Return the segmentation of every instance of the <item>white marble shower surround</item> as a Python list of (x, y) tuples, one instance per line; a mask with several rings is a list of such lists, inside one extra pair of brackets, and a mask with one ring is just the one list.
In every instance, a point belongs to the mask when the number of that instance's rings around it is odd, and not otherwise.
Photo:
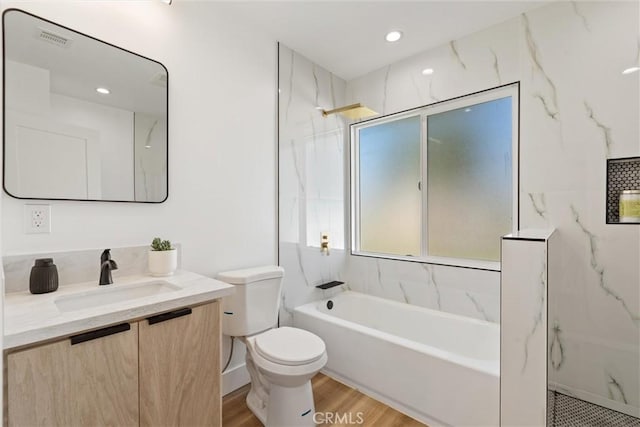
[[(640, 10), (638, 2), (586, 3), (566, 4), (533, 11), (522, 24), (531, 41), (525, 64), (532, 65), (535, 56), (549, 79), (546, 84), (541, 72), (527, 76), (526, 84), (528, 105), (521, 107), (531, 112), (522, 146), (523, 193), (535, 195), (542, 202), (539, 214), (528, 205), (522, 205), (522, 219), (530, 227), (555, 226), (559, 231), (562, 286), (550, 286), (549, 333), (549, 380), (570, 394), (640, 418), (640, 267), (640, 226), (605, 225), (605, 190), (606, 158), (631, 156), (640, 154), (640, 135), (637, 118), (640, 114), (638, 74), (624, 76), (620, 72), (640, 57)], [(555, 87), (556, 113), (553, 118), (536, 103), (535, 95), (550, 87)], [(569, 36), (560, 38), (562, 21)], [(553, 100), (554, 91), (548, 90), (547, 100)], [(558, 25), (543, 25), (552, 20)]]
[(345, 278), (351, 290), (406, 303), (497, 323), (500, 321), (500, 283), (499, 272), (395, 260), (357, 256), (350, 256), (348, 260), (348, 269)]
[(285, 272), (279, 321), (281, 326), (286, 325), (291, 327), (293, 311), (297, 306), (332, 296), (343, 289), (349, 289), (348, 284), (325, 290), (315, 288), (315, 286), (335, 280), (344, 281), (344, 275), (346, 256), (343, 250), (332, 250), (331, 256), (321, 256), (319, 248), (312, 247), (304, 247), (298, 244), (281, 242), (279, 248), (279, 265), (285, 268)]
[[(558, 2), (388, 66), (346, 83), (281, 45), (280, 58), (280, 260), (287, 271), (305, 269), (307, 282), (292, 273), (285, 280), (285, 299), (289, 299), (288, 307), (316, 297), (310, 285), (324, 280), (344, 279), (352, 289), (437, 308), (439, 291), (441, 309), (472, 316), (474, 305), (467, 292), (478, 302), (477, 318), (498, 317), (498, 280), (482, 287), (489, 279), (454, 280), (455, 275), (470, 273), (461, 269), (431, 266), (438, 292), (421, 264), (356, 257), (335, 250), (326, 258), (306, 241), (306, 230), (328, 227), (339, 230), (338, 220), (342, 214), (342, 238), (348, 234), (348, 192), (345, 184), (339, 192), (336, 184), (320, 193), (326, 210), (316, 217), (307, 214), (309, 189), (321, 186), (307, 172), (314, 169), (312, 142), (302, 142), (305, 135), (331, 135), (324, 147), (334, 146), (332, 161), (316, 160), (329, 173), (345, 181), (347, 138), (337, 138), (342, 120), (332, 115), (334, 125), (323, 120), (315, 108), (316, 99), (332, 100), (335, 107), (359, 101), (380, 113), (387, 114), (517, 81), (520, 81), (520, 228), (556, 228), (559, 250), (559, 286), (549, 288), (549, 335), (549, 377), (562, 391), (638, 416), (640, 404), (640, 267), (640, 225), (605, 225), (605, 158), (636, 156), (640, 153), (640, 130), (639, 73), (622, 75), (620, 71), (637, 63), (640, 55), (640, 5), (636, 2)], [(435, 70), (431, 76), (422, 75), (421, 70), (428, 67)], [(332, 241), (341, 235), (332, 232)]]
[[(639, 73), (622, 76), (621, 71), (637, 63), (640, 55), (640, 8), (637, 2), (560, 2), (533, 10), (519, 17), (375, 71), (347, 83), (347, 102), (360, 102), (386, 114), (520, 80), (520, 228), (557, 228), (560, 249), (560, 285), (550, 288), (549, 327), (556, 330), (550, 351), (549, 380), (566, 392), (636, 416), (640, 415), (640, 267), (640, 227), (636, 225), (605, 225), (605, 186), (606, 158), (635, 156), (640, 153), (639, 110)], [(422, 75), (421, 70), (428, 67), (435, 69), (431, 76)]]
[[(334, 280), (347, 281), (343, 287), (403, 302), (494, 322), (499, 322), (499, 273), (495, 272), (354, 256), (345, 251), (348, 201), (345, 196), (348, 183), (347, 171), (347, 122), (337, 114), (324, 118), (318, 108), (330, 109), (345, 105), (345, 82), (286, 47), (280, 45), (280, 96), (279, 197), (280, 263), (285, 269), (283, 300), (280, 319), (280, 324), (290, 324), (291, 311), (296, 306), (327, 296), (336, 290), (323, 291), (315, 289), (317, 285)], [(330, 255), (323, 255), (318, 248), (320, 231), (330, 232)]]
[[(29, 280), (31, 268), (34, 264), (35, 259), (42, 258), (52, 258), (57, 267), (59, 279), (59, 286), (85, 282), (95, 280), (97, 285), (100, 274), (100, 255), (105, 248), (100, 249), (93, 249), (13, 255), (4, 255), (2, 259), (5, 276), (5, 293), (29, 290)], [(120, 277), (148, 274), (147, 264), (149, 245), (142, 246), (111, 248), (111, 255), (118, 265), (118, 270), (113, 270), (112, 275), (115, 281)], [(178, 250), (179, 269), (181, 264), (181, 244), (173, 244)]]
[[(345, 82), (341, 79), (280, 44), (279, 54), (279, 264), (285, 268), (280, 319), (280, 325), (290, 325), (292, 309), (304, 303), (321, 298), (338, 290), (320, 291), (314, 286), (334, 280), (342, 280), (344, 275), (345, 249), (345, 141), (346, 123), (339, 115), (322, 116), (322, 109), (329, 110), (344, 105)], [(329, 232), (330, 255), (323, 255), (320, 251), (320, 232)]]
[(547, 419), (547, 328), (548, 286), (554, 283), (555, 276), (551, 275), (551, 264), (557, 264), (557, 253), (556, 237), (552, 231), (531, 231), (518, 232), (501, 238), (501, 284), (502, 318), (511, 320), (502, 323), (500, 333), (500, 391), (500, 412), (501, 426), (544, 426)]

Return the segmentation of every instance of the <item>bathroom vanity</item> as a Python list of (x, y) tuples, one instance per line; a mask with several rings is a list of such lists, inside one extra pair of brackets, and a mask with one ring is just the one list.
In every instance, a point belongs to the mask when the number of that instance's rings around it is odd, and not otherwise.
[(113, 285), (99, 287), (94, 282), (65, 286), (53, 293), (35, 296), (27, 292), (12, 293), (5, 296), (5, 323), (4, 354), (6, 370), (5, 393), (5, 425), (95, 425), (147, 426), (158, 425), (221, 425), (220, 364), (220, 298), (233, 292), (233, 286), (189, 272), (179, 271), (173, 277), (160, 279), (143, 276), (134, 276), (119, 280)]

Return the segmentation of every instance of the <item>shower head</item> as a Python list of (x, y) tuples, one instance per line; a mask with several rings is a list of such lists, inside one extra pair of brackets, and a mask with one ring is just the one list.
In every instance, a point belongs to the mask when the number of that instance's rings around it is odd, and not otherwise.
[(326, 111), (327, 110), (322, 110), (322, 115), (325, 117), (335, 113), (339, 113), (349, 119), (354, 120), (361, 119), (367, 117), (373, 116), (378, 114), (378, 113), (359, 103), (354, 104)]

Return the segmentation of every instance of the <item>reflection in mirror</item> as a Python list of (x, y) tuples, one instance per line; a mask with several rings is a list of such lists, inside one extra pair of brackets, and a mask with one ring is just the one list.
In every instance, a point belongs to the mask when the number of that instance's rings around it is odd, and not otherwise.
[(15, 198), (161, 202), (167, 199), (167, 146), (167, 92), (168, 76), (166, 68), (159, 63), (19, 10), (11, 9), (3, 13), (4, 63), (4, 188), (7, 193)]

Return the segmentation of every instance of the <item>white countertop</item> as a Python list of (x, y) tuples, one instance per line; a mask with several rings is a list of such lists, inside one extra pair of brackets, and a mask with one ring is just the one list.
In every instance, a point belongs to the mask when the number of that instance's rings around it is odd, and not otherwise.
[[(208, 302), (232, 294), (234, 290), (232, 285), (194, 273), (185, 271), (178, 271), (170, 277), (132, 276), (118, 278), (113, 285), (98, 286), (96, 282), (88, 282), (60, 287), (56, 292), (34, 295), (27, 291), (6, 294), (4, 301), (4, 349), (7, 350), (46, 340), (73, 335), (77, 333), (127, 321), (140, 319), (152, 315), (184, 307)], [(60, 311), (54, 300), (64, 295), (70, 295), (101, 288), (106, 290), (148, 281), (165, 281), (180, 288), (172, 291), (73, 311)]]

